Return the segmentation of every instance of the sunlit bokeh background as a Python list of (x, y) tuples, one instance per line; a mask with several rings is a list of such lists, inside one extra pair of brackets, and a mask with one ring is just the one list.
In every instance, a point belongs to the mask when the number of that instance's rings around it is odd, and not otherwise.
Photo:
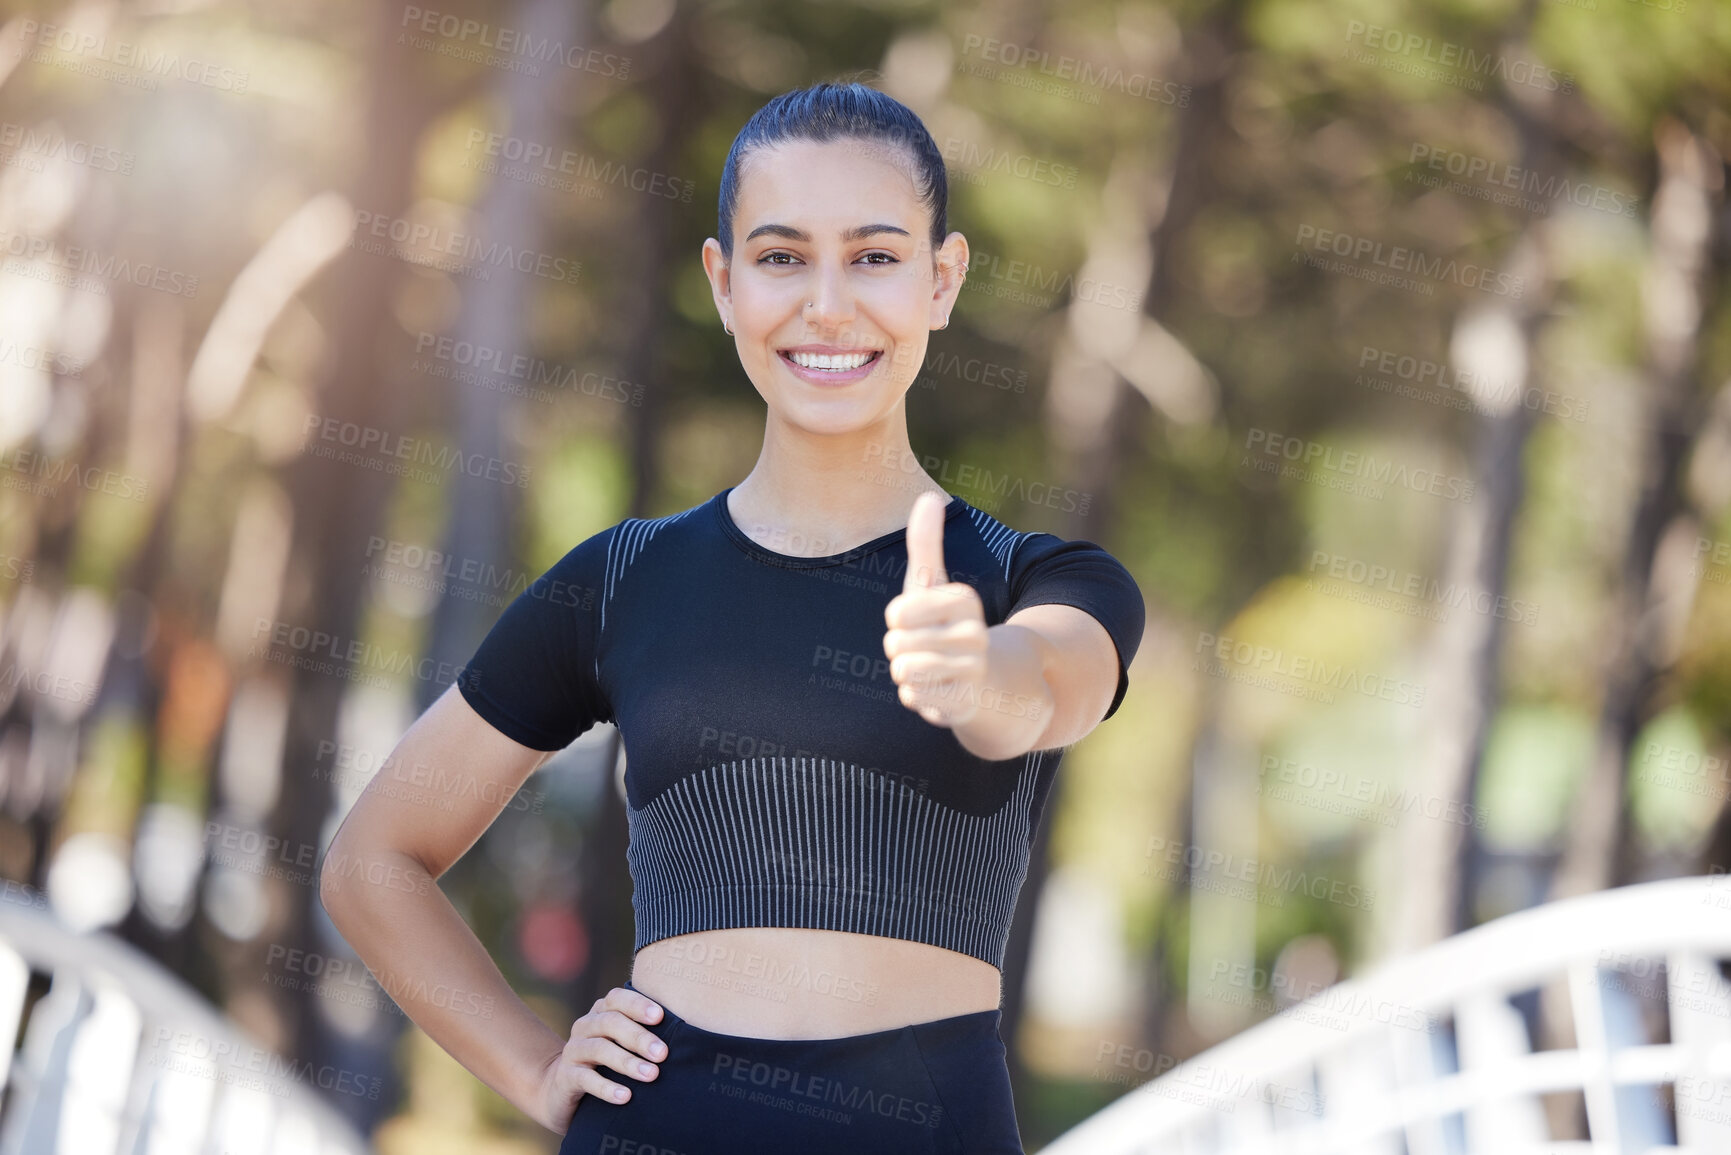
[[(1102, 543), (1136, 574), (1150, 613), (1123, 710), (1068, 754), (1040, 835), (1006, 965), (1005, 1031), (1029, 1150), (1177, 1060), (1268, 1017), (1300, 993), (1509, 912), (1595, 889), (1731, 866), (1731, 216), (1731, 9), (1716, 0), (936, 3), (612, 0), (386, 3), (77, 0), (0, 5), (0, 897), (151, 955), (267, 1047), (377, 1082), (377, 1095), (319, 1091), (387, 1154), (552, 1152), (558, 1144), (419, 1033), (357, 962), (319, 907), (311, 868), (350, 804), (515, 593), (577, 542), (622, 519), (684, 510), (744, 477), (759, 450), (763, 409), (719, 323), (699, 259), (732, 136), (772, 94), (821, 79), (865, 79), (912, 107), (950, 166), (950, 220), (974, 249), (967, 285), (907, 400), (913, 446), (942, 485), (1013, 526)], [(558, 1028), (626, 975), (632, 938), (615, 731), (601, 726), (545, 765), (442, 884), (522, 996)]]

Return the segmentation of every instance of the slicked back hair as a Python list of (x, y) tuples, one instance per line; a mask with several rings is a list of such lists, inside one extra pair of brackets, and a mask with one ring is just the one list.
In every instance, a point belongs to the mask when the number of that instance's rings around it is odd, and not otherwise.
[(944, 161), (928, 129), (916, 114), (895, 98), (865, 84), (823, 82), (777, 95), (753, 115), (735, 137), (725, 163), (719, 192), (717, 236), (726, 260), (732, 261), (733, 222), (737, 207), (741, 163), (750, 151), (800, 139), (823, 143), (837, 139), (858, 139), (902, 147), (915, 162), (917, 193), (930, 212), (933, 261), (948, 231), (947, 220), (948, 181)]

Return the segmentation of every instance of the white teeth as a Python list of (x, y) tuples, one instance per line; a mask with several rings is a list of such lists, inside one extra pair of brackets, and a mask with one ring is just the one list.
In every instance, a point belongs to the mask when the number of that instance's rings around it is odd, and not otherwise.
[(874, 354), (870, 351), (861, 353), (837, 355), (818, 354), (798, 351), (792, 351), (787, 355), (797, 364), (804, 368), (837, 371), (844, 371), (859, 368), (868, 362)]

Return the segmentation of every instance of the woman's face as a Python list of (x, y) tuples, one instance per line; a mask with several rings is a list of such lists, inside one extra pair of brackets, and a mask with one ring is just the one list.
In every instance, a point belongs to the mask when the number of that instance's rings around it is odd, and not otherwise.
[(827, 142), (793, 141), (749, 152), (741, 166), (731, 263), (725, 263), (718, 240), (705, 241), (704, 261), (720, 315), (732, 327), (741, 361), (755, 387), (776, 417), (814, 433), (847, 433), (877, 424), (898, 405), (923, 364), (929, 333), (950, 317), (968, 250), (960, 232), (948, 234), (934, 268), (928, 211), (917, 196), (909, 151), (876, 141), (840, 139)]

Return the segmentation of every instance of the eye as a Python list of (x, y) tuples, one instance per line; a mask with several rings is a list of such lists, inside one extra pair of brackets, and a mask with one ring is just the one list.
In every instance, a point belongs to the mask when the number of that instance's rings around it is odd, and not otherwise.
[[(783, 250), (772, 250), (760, 256), (755, 263), (764, 264), (784, 265), (797, 262), (799, 258)], [(900, 259), (892, 253), (886, 251), (878, 250), (861, 255), (860, 262), (879, 266), (900, 263)]]

